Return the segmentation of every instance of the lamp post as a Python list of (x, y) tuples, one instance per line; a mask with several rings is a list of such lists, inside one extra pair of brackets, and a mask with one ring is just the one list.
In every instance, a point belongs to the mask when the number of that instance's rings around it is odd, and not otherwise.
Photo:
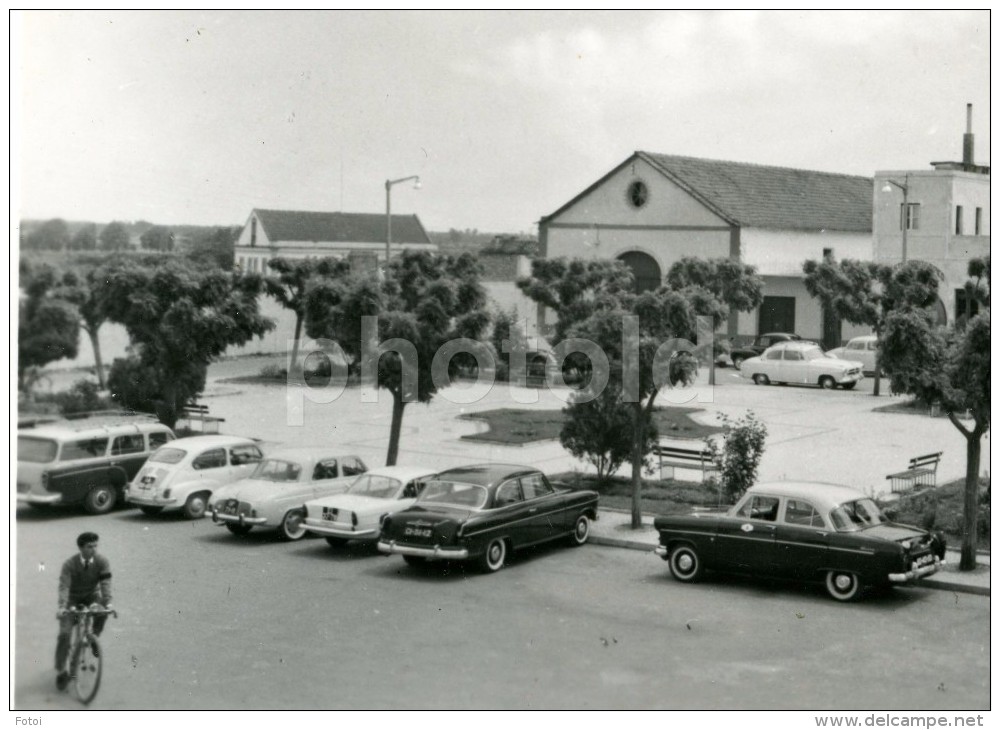
[(910, 212), (908, 206), (908, 173), (904, 178), (905, 183), (900, 183), (889, 178), (886, 179), (886, 185), (881, 188), (882, 192), (891, 192), (894, 185), (901, 190), (903, 194), (902, 211), (901, 219), (902, 227), (902, 261), (904, 264), (907, 260), (907, 233), (909, 225)]
[(391, 242), (392, 238), (391, 231), (391, 189), (394, 185), (414, 179), (414, 189), (420, 189), (420, 180), (418, 175), (414, 175), (394, 180), (386, 180), (385, 184), (386, 196), (386, 239), (385, 250), (386, 268), (388, 266), (391, 250)]

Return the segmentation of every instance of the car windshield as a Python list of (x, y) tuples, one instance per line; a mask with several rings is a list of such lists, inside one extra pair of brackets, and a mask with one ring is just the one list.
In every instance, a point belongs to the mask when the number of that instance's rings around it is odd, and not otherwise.
[(278, 459), (268, 459), (261, 462), (253, 473), (251, 478), (277, 482), (293, 482), (298, 481), (302, 470), (301, 465), (291, 462)]
[(861, 530), (871, 526), (884, 523), (888, 521), (873, 500), (868, 497), (840, 504), (831, 511), (831, 518), (837, 531), (842, 532), (852, 532)]
[(400, 481), (390, 477), (368, 474), (363, 474), (357, 478), (347, 491), (348, 494), (362, 496), (392, 500), (402, 485)]
[(18, 461), (37, 463), (47, 463), (53, 461), (58, 450), (58, 444), (55, 440), (33, 437), (18, 436)]
[(486, 503), (488, 496), (487, 490), (482, 486), (442, 480), (429, 482), (417, 500), (417, 504), (427, 504), (438, 505), (443, 504), (460, 507), (466, 509), (482, 509)]
[(174, 464), (178, 463), (185, 457), (186, 453), (183, 449), (172, 447), (162, 447), (154, 452), (147, 461), (152, 462)]

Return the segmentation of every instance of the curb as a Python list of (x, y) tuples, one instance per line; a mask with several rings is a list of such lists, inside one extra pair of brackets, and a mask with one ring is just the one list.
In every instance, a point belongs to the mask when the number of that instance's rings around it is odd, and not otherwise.
[[(932, 578), (923, 580), (917, 587), (991, 597), (991, 590), (989, 586), (983, 586), (971, 585)], [(656, 546), (629, 540), (591, 535), (588, 542), (592, 544), (620, 548), (652, 553)]]

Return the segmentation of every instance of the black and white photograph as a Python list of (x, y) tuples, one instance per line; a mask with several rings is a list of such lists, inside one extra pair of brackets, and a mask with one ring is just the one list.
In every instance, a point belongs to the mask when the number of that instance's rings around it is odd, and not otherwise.
[[(701, 723), (744, 722), (772, 727), (988, 727), (991, 707), (990, 10), (13, 10), (10, 11), (10, 259), (11, 439), (9, 721), (17, 728), (132, 724), (154, 710), (190, 722), (470, 722), (487, 724), (618, 721)], [(392, 711), (453, 711), (412, 719)]]

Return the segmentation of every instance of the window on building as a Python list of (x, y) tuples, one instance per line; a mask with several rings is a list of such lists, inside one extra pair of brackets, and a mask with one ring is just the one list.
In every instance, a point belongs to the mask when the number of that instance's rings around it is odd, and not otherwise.
[(955, 235), (963, 235), (963, 207), (959, 205), (960, 206), (956, 206), (955, 213)]
[(975, 235), (982, 235), (982, 207), (977, 207), (975, 211)]
[(901, 205), (900, 212), (900, 229), (904, 227), (908, 230), (917, 230), (919, 227), (919, 222), (920, 204), (912, 203), (907, 203), (905, 206)]

